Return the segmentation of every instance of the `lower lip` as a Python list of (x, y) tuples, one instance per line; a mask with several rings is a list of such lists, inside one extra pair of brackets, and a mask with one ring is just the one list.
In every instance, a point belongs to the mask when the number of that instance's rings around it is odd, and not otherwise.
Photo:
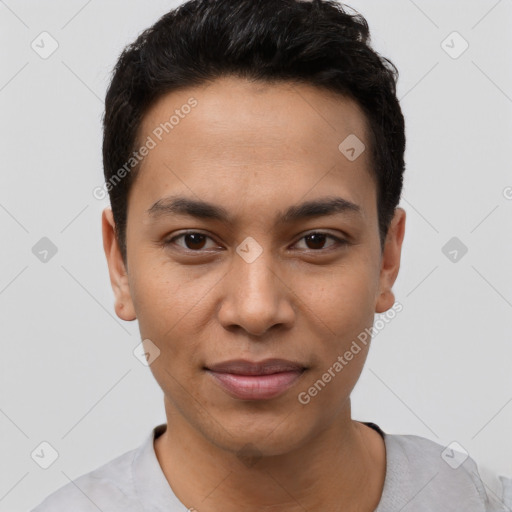
[(289, 371), (267, 375), (239, 375), (227, 373), (223, 373), (207, 370), (229, 395), (235, 398), (247, 400), (261, 400), (273, 398), (283, 393), (294, 384), (297, 379), (301, 376), (305, 370)]

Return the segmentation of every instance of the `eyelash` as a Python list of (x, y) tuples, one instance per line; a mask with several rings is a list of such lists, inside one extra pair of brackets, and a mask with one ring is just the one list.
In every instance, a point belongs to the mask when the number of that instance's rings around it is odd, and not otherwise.
[[(347, 240), (337, 237), (329, 233), (324, 232), (320, 231), (312, 231), (302, 236), (296, 243), (311, 235), (323, 235), (327, 238), (330, 238), (336, 242), (335, 244), (326, 248), (316, 249), (303, 249), (303, 251), (309, 252), (318, 253), (331, 250), (337, 247), (342, 247), (347, 245), (350, 243)], [(197, 234), (202, 235), (211, 240), (213, 240), (210, 236), (198, 231), (187, 231), (164, 241), (163, 245), (166, 247), (174, 244), (176, 240), (191, 234)], [(178, 246), (184, 251), (190, 253), (197, 253), (208, 252), (208, 250), (193, 250), (182, 246)]]

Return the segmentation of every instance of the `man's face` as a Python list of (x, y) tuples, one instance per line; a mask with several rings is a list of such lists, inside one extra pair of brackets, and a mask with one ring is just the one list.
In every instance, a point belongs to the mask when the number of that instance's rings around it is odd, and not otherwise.
[[(368, 344), (306, 404), (297, 397), (311, 387), (348, 349), (361, 332), (373, 325), (374, 313), (388, 310), (395, 301), (390, 290), (398, 271), (404, 220), (403, 210), (398, 210), (384, 255), (380, 249), (375, 184), (370, 173), (369, 146), (363, 113), (354, 102), (307, 85), (253, 83), (232, 77), (220, 79), (208, 85), (170, 93), (157, 102), (144, 118), (139, 139), (143, 145), (151, 137), (156, 144), (146, 155), (130, 193), (127, 223), (127, 276), (111, 232), (112, 218), (104, 213), (104, 233), (118, 316), (126, 320), (138, 319), (142, 339), (149, 339), (161, 351), (150, 367), (165, 395), (166, 407), (214, 444), (235, 452), (250, 441), (261, 453), (279, 454), (299, 445), (336, 421), (350, 418), (350, 394), (359, 377), (368, 352)], [(260, 362), (271, 357), (298, 362), (306, 368), (282, 390), (270, 397), (242, 398), (225, 389), (205, 368), (228, 360), (239, 359)], [(170, 196), (207, 203), (223, 210), (228, 219), (196, 215), (169, 208)], [(293, 215), (302, 203), (337, 199), (356, 205), (308, 216)], [(352, 134), (367, 146), (355, 160), (338, 146)], [(170, 130), (157, 129), (179, 110)], [(292, 207), (291, 215), (282, 215)]]

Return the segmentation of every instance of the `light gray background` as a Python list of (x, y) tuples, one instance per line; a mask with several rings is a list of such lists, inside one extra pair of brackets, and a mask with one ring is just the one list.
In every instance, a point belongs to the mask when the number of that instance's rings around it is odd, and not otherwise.
[[(149, 371), (131, 353), (140, 340), (137, 325), (116, 318), (101, 238), (100, 215), (108, 200), (98, 201), (92, 195), (93, 188), (102, 184), (101, 145), (101, 114), (110, 71), (123, 47), (178, 2), (133, 0), (45, 1), (0, 0), (0, 67), (1, 151), (0, 226), (2, 237), (0, 256), (0, 305), (2, 344), (0, 363), (0, 511), (23, 512), (40, 502), (46, 495), (80, 475), (139, 445), (155, 424), (165, 421), (162, 394)], [(512, 174), (510, 154), (512, 127), (512, 1), (359, 0), (348, 3), (368, 18), (375, 50), (391, 59), (400, 70), (398, 93), (406, 120), (407, 140), (405, 188), (401, 204), (408, 212), (401, 270), (394, 291), (404, 310), (375, 337), (366, 366), (353, 395), (353, 418), (377, 423), (387, 432), (425, 436), (443, 445), (457, 440), (479, 463), (512, 478), (512, 270)], [(30, 46), (42, 31), (48, 31), (60, 44), (54, 54), (43, 60)], [(29, 455), (45, 440), (59, 452), (59, 458), (45, 471)], [(455, 30), (470, 44), (464, 53), (454, 60), (440, 45)], [(40, 238), (47, 237), (57, 246), (58, 253), (44, 264), (31, 251)], [(455, 263), (443, 255), (442, 248), (454, 235), (468, 247), (468, 252)], [(447, 39), (455, 52), (461, 41)]]

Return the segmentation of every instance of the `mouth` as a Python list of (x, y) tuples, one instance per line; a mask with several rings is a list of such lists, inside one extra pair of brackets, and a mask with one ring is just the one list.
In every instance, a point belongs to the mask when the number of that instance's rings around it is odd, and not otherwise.
[(203, 368), (223, 390), (233, 398), (245, 400), (266, 400), (277, 397), (293, 386), (308, 368), (300, 363), (279, 359), (270, 359), (260, 362), (255, 362), (243, 360), (233, 360)]

